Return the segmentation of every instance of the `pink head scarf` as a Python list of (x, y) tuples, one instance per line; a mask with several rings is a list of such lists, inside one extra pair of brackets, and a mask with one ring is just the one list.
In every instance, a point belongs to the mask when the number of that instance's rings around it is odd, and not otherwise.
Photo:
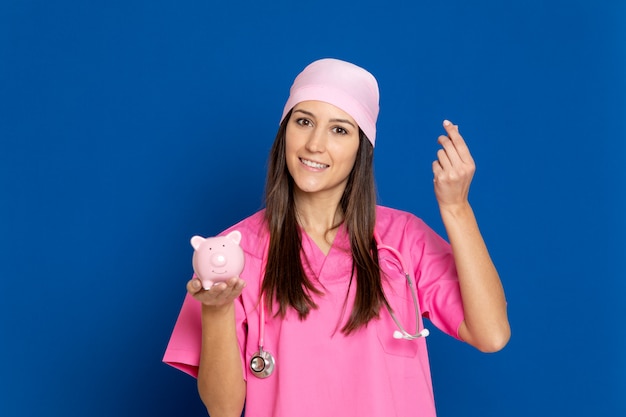
[(327, 102), (339, 108), (347, 113), (355, 120), (374, 147), (376, 136), (376, 122), (379, 110), (379, 93), (377, 81), (368, 71), (351, 63), (335, 59), (328, 58), (315, 61), (306, 67), (296, 78), (290, 90), (290, 95), (285, 105), (281, 122), (292, 108), (297, 104), (304, 101), (313, 100)]

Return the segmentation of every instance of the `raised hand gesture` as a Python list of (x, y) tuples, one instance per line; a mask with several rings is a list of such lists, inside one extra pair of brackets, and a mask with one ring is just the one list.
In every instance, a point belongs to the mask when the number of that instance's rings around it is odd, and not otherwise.
[(438, 142), (442, 147), (437, 153), (437, 160), (433, 162), (434, 185), (435, 193), (440, 208), (446, 208), (466, 204), (468, 201), (469, 189), (475, 170), (475, 163), (463, 138), (459, 132), (458, 125), (453, 125), (450, 121), (446, 120), (442, 123), (448, 135), (439, 135)]

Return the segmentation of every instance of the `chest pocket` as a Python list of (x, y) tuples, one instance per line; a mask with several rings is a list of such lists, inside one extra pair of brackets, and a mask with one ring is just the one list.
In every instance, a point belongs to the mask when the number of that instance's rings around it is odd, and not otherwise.
[[(383, 288), (390, 307), (397, 319), (408, 332), (414, 332), (416, 328), (416, 314), (410, 287), (407, 281), (402, 267), (398, 258), (386, 252), (379, 253), (379, 261), (382, 272)], [(380, 310), (380, 319), (376, 321), (378, 338), (385, 353), (398, 356), (415, 357), (419, 348), (424, 342), (423, 337), (415, 340), (395, 339), (392, 334), (399, 329), (390, 313), (385, 307)]]

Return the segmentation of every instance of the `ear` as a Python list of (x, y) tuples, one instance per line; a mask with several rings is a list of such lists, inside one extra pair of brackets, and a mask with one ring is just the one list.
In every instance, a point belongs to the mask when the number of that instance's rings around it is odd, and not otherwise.
[(230, 232), (226, 237), (232, 240), (237, 244), (239, 244), (241, 240), (242, 236), (240, 232), (236, 230)]
[(205, 241), (205, 240), (206, 239), (196, 235), (191, 238), (191, 244), (194, 249), (197, 250), (200, 245)]

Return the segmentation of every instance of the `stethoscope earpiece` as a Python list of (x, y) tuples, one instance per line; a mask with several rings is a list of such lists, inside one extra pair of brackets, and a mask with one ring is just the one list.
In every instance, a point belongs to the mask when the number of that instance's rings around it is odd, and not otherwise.
[(412, 335), (408, 333), (404, 333), (398, 330), (394, 331), (393, 336), (394, 339), (398, 339), (413, 340), (421, 337), (423, 338), (427, 337), (430, 333), (428, 329), (425, 328), (421, 330), (421, 331), (414, 335)]

